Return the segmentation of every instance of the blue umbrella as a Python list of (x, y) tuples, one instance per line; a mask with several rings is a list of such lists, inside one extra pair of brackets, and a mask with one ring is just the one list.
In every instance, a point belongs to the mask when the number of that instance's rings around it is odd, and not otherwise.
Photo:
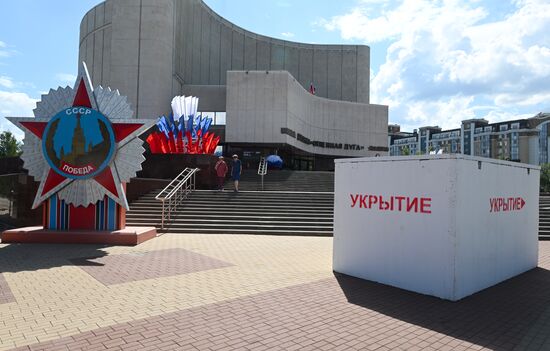
[(268, 166), (276, 168), (282, 168), (283, 164), (283, 161), (281, 157), (277, 155), (268, 155), (266, 159)]

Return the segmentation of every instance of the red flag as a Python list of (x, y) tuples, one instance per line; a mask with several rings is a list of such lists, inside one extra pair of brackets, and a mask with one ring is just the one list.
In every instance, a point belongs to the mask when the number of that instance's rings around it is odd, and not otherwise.
[(160, 151), (158, 147), (158, 143), (155, 137), (155, 133), (151, 133), (146, 139), (146, 141), (149, 145), (151, 152), (154, 154), (160, 153)]
[(316, 89), (313, 83), (314, 82), (311, 82), (309, 91), (310, 91), (311, 94), (314, 95), (316, 94)]
[(148, 143), (153, 154), (161, 154), (168, 153), (168, 148), (167, 148), (165, 135), (162, 133), (157, 132), (153, 132), (148, 136), (146, 140)]
[(187, 141), (187, 152), (188, 154), (192, 154), (193, 148), (193, 143), (191, 131), (187, 131), (186, 133)]
[(160, 146), (161, 153), (165, 154), (169, 154), (170, 152), (168, 141), (164, 133), (158, 133), (158, 139)]
[(219, 143), (220, 139), (219, 135), (218, 137), (214, 138), (210, 145), (210, 149), (208, 150), (208, 154), (213, 154)]
[(178, 132), (176, 143), (177, 149), (177, 153), (182, 154), (184, 153), (183, 138), (183, 132), (179, 131), (181, 132)]
[(206, 132), (202, 139), (201, 152), (202, 154), (206, 154), (207, 152), (208, 146), (211, 140), (211, 135), (213, 135), (209, 132)]
[(173, 132), (171, 131), (170, 130), (168, 138), (168, 142), (170, 153), (175, 153), (177, 152), (176, 148), (176, 144), (174, 138)]
[(151, 153), (156, 154), (213, 154), (219, 142), (220, 138), (209, 131), (203, 134), (200, 132), (195, 141), (193, 140), (192, 131), (188, 130), (185, 134), (182, 131), (178, 132), (176, 138), (174, 138), (174, 132), (170, 130), (167, 137), (165, 133), (157, 131), (150, 134), (146, 140), (150, 147)]

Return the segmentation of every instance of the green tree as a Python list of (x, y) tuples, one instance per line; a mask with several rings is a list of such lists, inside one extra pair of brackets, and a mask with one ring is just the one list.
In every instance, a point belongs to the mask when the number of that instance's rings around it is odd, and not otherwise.
[(408, 146), (404, 146), (406, 147), (403, 147), (401, 151), (401, 155), (406, 156), (410, 155), (410, 150)]
[(22, 144), (16, 139), (12, 133), (8, 131), (5, 131), (0, 134), (0, 158), (7, 157), (17, 156), (21, 154), (21, 148)]
[(550, 192), (550, 163), (546, 163), (541, 165), (540, 182), (540, 191), (543, 192)]

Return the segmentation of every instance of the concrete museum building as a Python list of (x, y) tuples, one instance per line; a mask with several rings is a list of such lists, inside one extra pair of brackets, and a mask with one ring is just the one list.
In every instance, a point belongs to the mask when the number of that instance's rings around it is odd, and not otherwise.
[[(369, 46), (347, 45), (316, 45), (291, 42), (259, 35), (245, 30), (229, 22), (214, 12), (201, 0), (108, 0), (93, 8), (81, 19), (79, 60), (87, 63), (94, 86), (109, 86), (127, 96), (137, 118), (156, 118), (170, 112), (170, 101), (176, 95), (191, 95), (200, 97), (199, 111), (214, 119), (214, 129), (220, 135), (225, 154), (238, 153), (246, 163), (262, 155), (278, 153), (290, 168), (306, 170), (322, 170), (333, 169), (333, 159), (343, 157), (387, 155), (388, 106), (369, 104), (370, 50)], [(310, 93), (314, 86), (315, 94)]]

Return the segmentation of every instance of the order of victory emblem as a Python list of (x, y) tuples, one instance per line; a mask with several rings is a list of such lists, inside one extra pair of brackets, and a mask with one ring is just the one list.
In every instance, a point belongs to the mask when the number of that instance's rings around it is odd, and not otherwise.
[(46, 160), (52, 169), (59, 174), (68, 178), (79, 179), (87, 179), (97, 175), (107, 167), (114, 155), (115, 147), (114, 131), (108, 119), (97, 111), (84, 107), (72, 107), (61, 111), (53, 117), (47, 125), (42, 140), (42, 149)]
[(86, 66), (82, 62), (74, 88), (59, 88), (44, 95), (34, 111), (35, 118), (12, 117), (8, 119), (24, 131), (25, 135), (22, 158), (26, 169), (40, 184), (33, 205), (34, 209), (54, 195), (66, 205), (86, 207), (104, 200), (106, 196), (128, 210), (128, 205), (122, 184), (129, 182), (141, 168), (144, 153), (143, 142), (137, 137), (155, 124), (155, 120), (140, 120), (132, 118), (133, 113), (126, 99), (116, 91), (99, 87), (93, 90)]

